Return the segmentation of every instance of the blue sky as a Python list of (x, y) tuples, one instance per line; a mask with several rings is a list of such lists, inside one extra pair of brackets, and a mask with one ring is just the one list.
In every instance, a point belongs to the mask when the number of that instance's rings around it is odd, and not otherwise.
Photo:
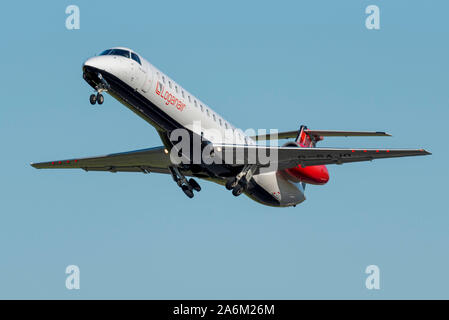
[[(448, 298), (449, 243), (447, 199), (447, 125), (449, 101), (448, 1), (371, 1), (212, 2), (208, 1), (134, 2), (112, 1), (4, 2), (0, 16), (2, 35), (2, 105), (0, 109), (1, 162), (0, 171), (0, 298), (130, 298), (171, 299), (264, 298), (268, 299), (333, 298), (387, 299), (394, 298)], [(427, 148), (433, 156), (389, 160), (329, 167), (330, 179), (328, 185), (307, 187), (307, 200), (295, 208), (280, 209), (262, 206), (243, 196), (235, 198), (223, 187), (203, 181), (203, 190), (193, 199), (188, 199), (168, 176), (153, 174), (100, 173), (79, 171), (38, 171), (29, 166), (30, 162), (101, 154), (162, 145), (154, 129), (108, 95), (102, 107), (92, 107), (87, 100), (93, 90), (82, 80), (81, 67), (84, 60), (106, 48), (117, 45), (130, 46), (238, 127), (292, 130), (303, 124), (315, 129), (384, 130), (393, 134), (393, 138), (327, 139), (320, 146), (351, 147)], [(372, 291), (365, 289), (365, 267), (372, 264), (380, 266), (381, 290)], [(65, 8), (74, 3), (81, 9), (81, 29), (69, 31), (65, 27)], [(65, 289), (65, 266), (77, 264), (81, 271), (81, 290)], [(380, 6), (381, 30), (365, 29), (365, 7), (372, 4)]]

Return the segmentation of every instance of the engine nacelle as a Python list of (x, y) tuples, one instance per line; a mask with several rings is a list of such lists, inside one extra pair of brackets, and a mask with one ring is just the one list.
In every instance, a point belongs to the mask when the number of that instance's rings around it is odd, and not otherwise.
[[(292, 168), (282, 170), (287, 174), (289, 178), (296, 182), (301, 182), (318, 185), (323, 185), (327, 183), (329, 179), (329, 174), (327, 169), (325, 165), (320, 165), (303, 167), (300, 165)], [(295, 147), (302, 148), (297, 143), (293, 142), (288, 142), (283, 146), (290, 147)]]

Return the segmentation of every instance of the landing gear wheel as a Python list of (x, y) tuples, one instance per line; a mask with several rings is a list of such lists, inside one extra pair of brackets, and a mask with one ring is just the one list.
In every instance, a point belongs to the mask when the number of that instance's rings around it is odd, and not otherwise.
[(99, 105), (103, 104), (104, 100), (104, 98), (102, 94), (100, 93), (98, 93), (96, 97), (97, 102)]
[(97, 100), (97, 96), (95, 94), (91, 94), (89, 99), (91, 104), (94, 105), (95, 105), (95, 104)]
[(199, 184), (192, 178), (190, 178), (188, 182), (189, 182), (190, 186), (196, 191), (198, 192), (201, 191), (201, 188)]
[(193, 198), (194, 196), (193, 192), (187, 185), (183, 185), (182, 188), (183, 192), (190, 198)]
[(228, 190), (232, 190), (236, 185), (236, 179), (234, 178), (230, 178), (232, 179), (228, 179), (225, 185), (226, 189)]
[(233, 195), (237, 197), (238, 196), (242, 194), (244, 190), (244, 187), (240, 184), (238, 184), (233, 188), (232, 193)]

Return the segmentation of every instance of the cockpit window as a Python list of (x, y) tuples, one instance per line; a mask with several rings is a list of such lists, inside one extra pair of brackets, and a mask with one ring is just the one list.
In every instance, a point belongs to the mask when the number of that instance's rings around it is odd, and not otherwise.
[(140, 59), (137, 54), (136, 54), (133, 52), (131, 52), (131, 56), (133, 60), (134, 60), (141, 65), (141, 63)]
[(104, 55), (117, 55), (122, 56), (128, 58), (130, 58), (130, 52), (128, 50), (118, 49), (109, 49), (107, 50), (106, 50), (99, 54), (101, 55), (99, 56)]
[(110, 53), (111, 49), (108, 49), (104, 51), (99, 54), (100, 56), (103, 55), (108, 55)]
[(111, 55), (117, 55), (122, 56), (128, 58), (130, 57), (130, 55), (129, 51), (121, 49), (112, 49), (110, 53), (108, 54)]

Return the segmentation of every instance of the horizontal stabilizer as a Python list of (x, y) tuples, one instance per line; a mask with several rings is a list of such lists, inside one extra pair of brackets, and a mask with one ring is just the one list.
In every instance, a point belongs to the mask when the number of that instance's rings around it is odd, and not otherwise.
[(377, 131), (375, 132), (363, 131), (345, 131), (325, 130), (305, 130), (306, 133), (310, 135), (328, 137), (340, 137), (361, 136), (391, 136), (391, 135), (385, 132), (381, 132)]
[[(359, 137), (366, 136), (392, 136), (386, 132), (382, 132), (376, 131), (377, 132), (365, 131), (347, 131), (325, 130), (311, 130), (307, 129), (303, 131), (310, 136), (323, 137), (342, 137), (361, 136)], [(273, 133), (268, 133), (270, 134), (251, 136), (252, 139), (261, 141), (264, 140), (272, 140), (291, 139), (296, 138), (298, 134), (297, 130), (293, 131), (279, 132), (277, 134)]]

